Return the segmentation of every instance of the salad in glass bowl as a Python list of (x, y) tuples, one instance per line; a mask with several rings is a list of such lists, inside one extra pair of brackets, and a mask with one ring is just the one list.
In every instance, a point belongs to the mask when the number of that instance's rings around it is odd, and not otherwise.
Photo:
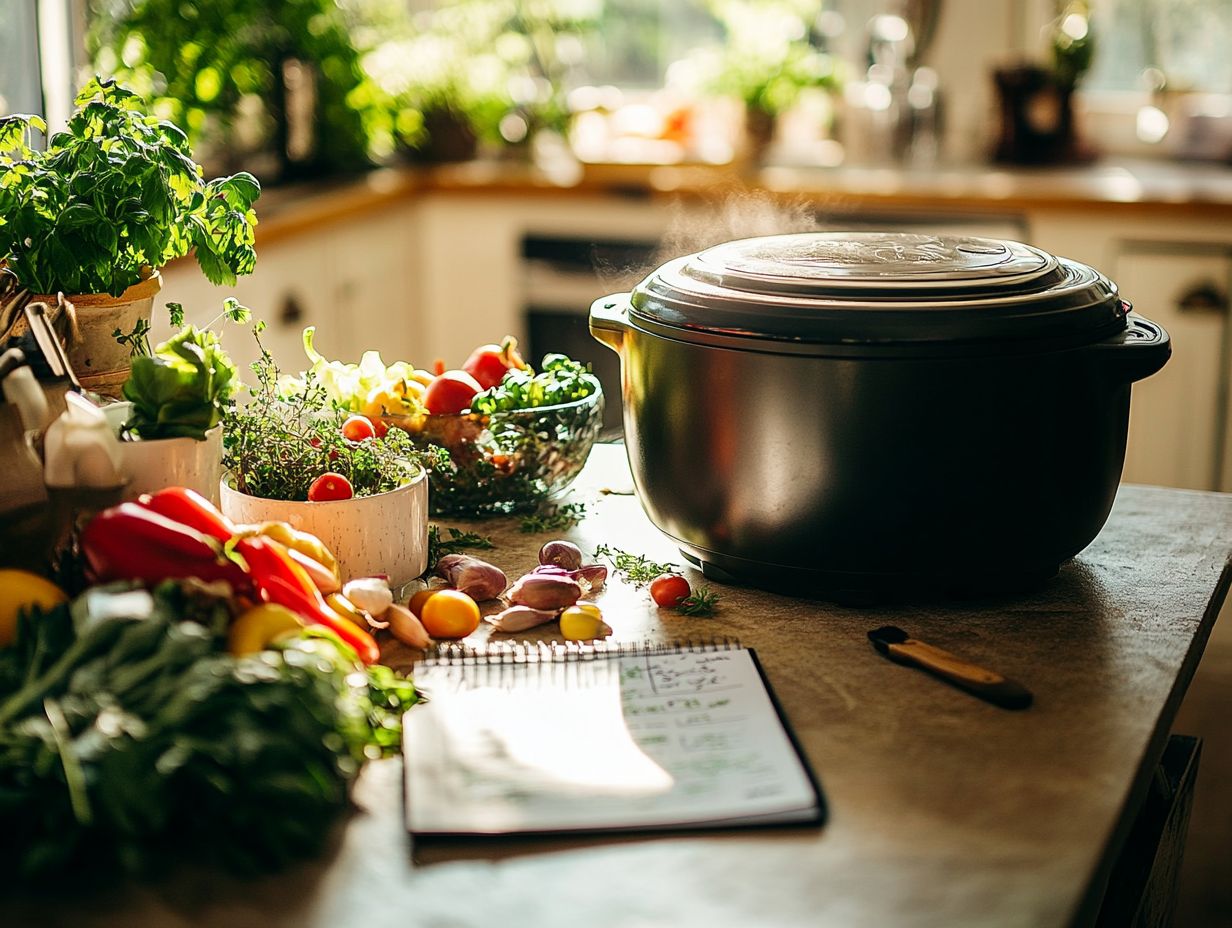
[[(423, 451), (435, 446), (448, 450), (449, 460), (430, 471), (430, 505), (433, 515), (480, 516), (532, 511), (561, 494), (581, 471), (602, 426), (604, 400), (600, 384), (586, 365), (559, 354), (546, 354), (537, 372), (520, 357), (514, 338), (476, 348), (460, 369), (446, 370), (440, 361), (432, 372), (402, 361), (386, 366), (377, 351), (366, 351), (357, 365), (328, 360), (313, 348), (314, 328), (304, 331), (304, 344), (314, 378), (340, 408), (368, 417), (380, 434), (389, 428), (402, 429)], [(290, 378), (285, 385), (294, 390), (297, 381)]]

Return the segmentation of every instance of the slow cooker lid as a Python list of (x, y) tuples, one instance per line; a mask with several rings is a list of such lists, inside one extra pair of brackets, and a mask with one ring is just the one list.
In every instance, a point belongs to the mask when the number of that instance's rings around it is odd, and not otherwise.
[(1112, 282), (1092, 269), (1021, 243), (982, 238), (879, 232), (790, 234), (734, 241), (665, 264), (634, 289), (630, 312), (633, 320), (690, 332), (819, 343), (919, 343), (1046, 339), (1077, 344), (1104, 339), (1125, 327), (1125, 309)]

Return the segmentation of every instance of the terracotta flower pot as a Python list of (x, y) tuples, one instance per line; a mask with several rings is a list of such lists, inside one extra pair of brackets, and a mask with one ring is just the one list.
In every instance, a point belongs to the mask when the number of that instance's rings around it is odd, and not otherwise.
[[(115, 340), (114, 333), (117, 329), (126, 334), (132, 331), (138, 320), (150, 321), (154, 300), (163, 285), (159, 271), (152, 271), (144, 279), (130, 287), (116, 298), (106, 294), (89, 294), (65, 296), (75, 308), (78, 336), (66, 348), (71, 365), (84, 387), (105, 396), (118, 398), (130, 372), (130, 350)], [(31, 302), (41, 301), (55, 306), (56, 295), (32, 295)]]

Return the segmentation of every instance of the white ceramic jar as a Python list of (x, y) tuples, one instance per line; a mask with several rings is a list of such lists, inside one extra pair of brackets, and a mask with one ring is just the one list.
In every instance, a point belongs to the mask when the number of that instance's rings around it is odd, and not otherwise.
[(252, 496), (235, 490), (225, 477), (220, 483), (221, 507), (225, 515), (236, 523), (258, 523), (268, 521), (284, 521), (319, 538), (337, 558), (344, 580), (366, 576), (387, 575), (392, 587), (396, 588), (421, 575), (427, 567), (428, 482), (425, 471), (419, 470), (414, 478), (397, 489), (377, 495), (334, 501), (311, 502), (274, 500)]

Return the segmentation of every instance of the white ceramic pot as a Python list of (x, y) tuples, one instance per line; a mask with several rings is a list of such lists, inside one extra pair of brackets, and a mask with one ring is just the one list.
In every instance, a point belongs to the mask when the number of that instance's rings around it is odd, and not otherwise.
[[(219, 485), (222, 473), (222, 426), (218, 425), (207, 432), (204, 441), (185, 437), (120, 441), (121, 467), (129, 482), (124, 492), (124, 499), (133, 499), (144, 493), (151, 493), (169, 486), (182, 486), (196, 491), (216, 505), (220, 503)], [(104, 412), (111, 427), (118, 433), (130, 414), (131, 403), (121, 402), (104, 407)]]
[(233, 489), (225, 478), (221, 483), (222, 512), (236, 523), (258, 523), (266, 521), (284, 521), (319, 538), (337, 558), (344, 579), (387, 574), (392, 587), (398, 587), (421, 575), (427, 566), (428, 481), (422, 469), (411, 481), (395, 490), (373, 496), (322, 502), (281, 501), (251, 496)]

